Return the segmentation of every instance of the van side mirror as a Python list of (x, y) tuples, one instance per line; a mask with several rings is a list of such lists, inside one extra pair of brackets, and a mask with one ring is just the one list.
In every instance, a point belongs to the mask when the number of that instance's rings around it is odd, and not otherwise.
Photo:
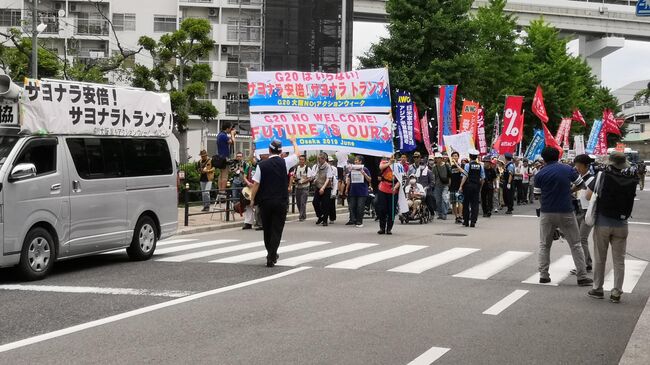
[(20, 163), (13, 168), (9, 177), (9, 181), (17, 181), (37, 176), (36, 175), (36, 168), (34, 164), (30, 163)]

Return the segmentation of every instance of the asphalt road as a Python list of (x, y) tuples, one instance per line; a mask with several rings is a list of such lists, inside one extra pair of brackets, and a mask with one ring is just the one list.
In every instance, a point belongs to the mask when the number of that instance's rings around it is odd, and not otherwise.
[[(568, 248), (562, 240), (553, 246), (551, 261), (557, 263), (556, 280), (566, 278), (554, 286), (523, 283), (537, 272), (538, 223), (532, 206), (516, 207), (514, 217), (499, 215), (479, 220), (478, 228), (463, 228), (450, 221), (395, 226), (393, 236), (378, 236), (376, 224), (367, 220), (365, 228), (344, 227), (341, 220), (328, 227), (314, 226), (313, 221), (288, 223), (285, 232), (281, 261), (288, 265), (269, 269), (263, 266), (265, 260), (248, 254), (262, 250), (261, 232), (233, 230), (172, 238), (186, 241), (162, 244), (153, 260), (130, 263), (123, 252), (60, 263), (51, 277), (36, 283), (18, 283), (10, 270), (0, 270), (0, 364), (116, 363), (297, 364), (406, 364), (426, 353), (434, 364), (617, 364), (650, 294), (650, 274), (642, 259), (650, 258), (647, 238), (650, 233), (650, 192), (640, 192), (628, 238), (629, 268), (643, 266), (635, 280), (633, 272), (625, 278), (634, 286), (619, 305), (589, 298), (565, 270)], [(519, 297), (495, 309), (494, 305), (512, 295)], [(439, 254), (457, 256), (445, 261)]]

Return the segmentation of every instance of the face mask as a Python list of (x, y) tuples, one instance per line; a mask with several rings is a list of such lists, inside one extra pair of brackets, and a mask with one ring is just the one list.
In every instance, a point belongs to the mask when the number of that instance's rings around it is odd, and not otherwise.
[(417, 180), (415, 179), (410, 179), (410, 183), (411, 185), (415, 185)]

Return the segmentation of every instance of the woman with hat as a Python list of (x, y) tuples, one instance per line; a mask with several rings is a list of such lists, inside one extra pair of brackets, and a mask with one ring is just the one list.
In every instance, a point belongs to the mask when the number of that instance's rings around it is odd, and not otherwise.
[(210, 207), (210, 200), (211, 202), (210, 193), (211, 189), (214, 178), (215, 169), (212, 165), (212, 160), (208, 158), (208, 154), (206, 150), (200, 150), (200, 160), (197, 165), (200, 175), (200, 186), (202, 193), (202, 199), (203, 207), (202, 211), (209, 211)]

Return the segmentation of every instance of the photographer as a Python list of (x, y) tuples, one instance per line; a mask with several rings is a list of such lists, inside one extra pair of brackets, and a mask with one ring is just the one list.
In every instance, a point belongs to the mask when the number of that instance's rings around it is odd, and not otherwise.
[(221, 130), (217, 136), (216, 145), (217, 143), (217, 154), (213, 158), (214, 167), (219, 170), (218, 185), (219, 193), (225, 197), (229, 174), (228, 161), (230, 158), (230, 154), (231, 146), (234, 142), (236, 131), (229, 122), (223, 122)]

